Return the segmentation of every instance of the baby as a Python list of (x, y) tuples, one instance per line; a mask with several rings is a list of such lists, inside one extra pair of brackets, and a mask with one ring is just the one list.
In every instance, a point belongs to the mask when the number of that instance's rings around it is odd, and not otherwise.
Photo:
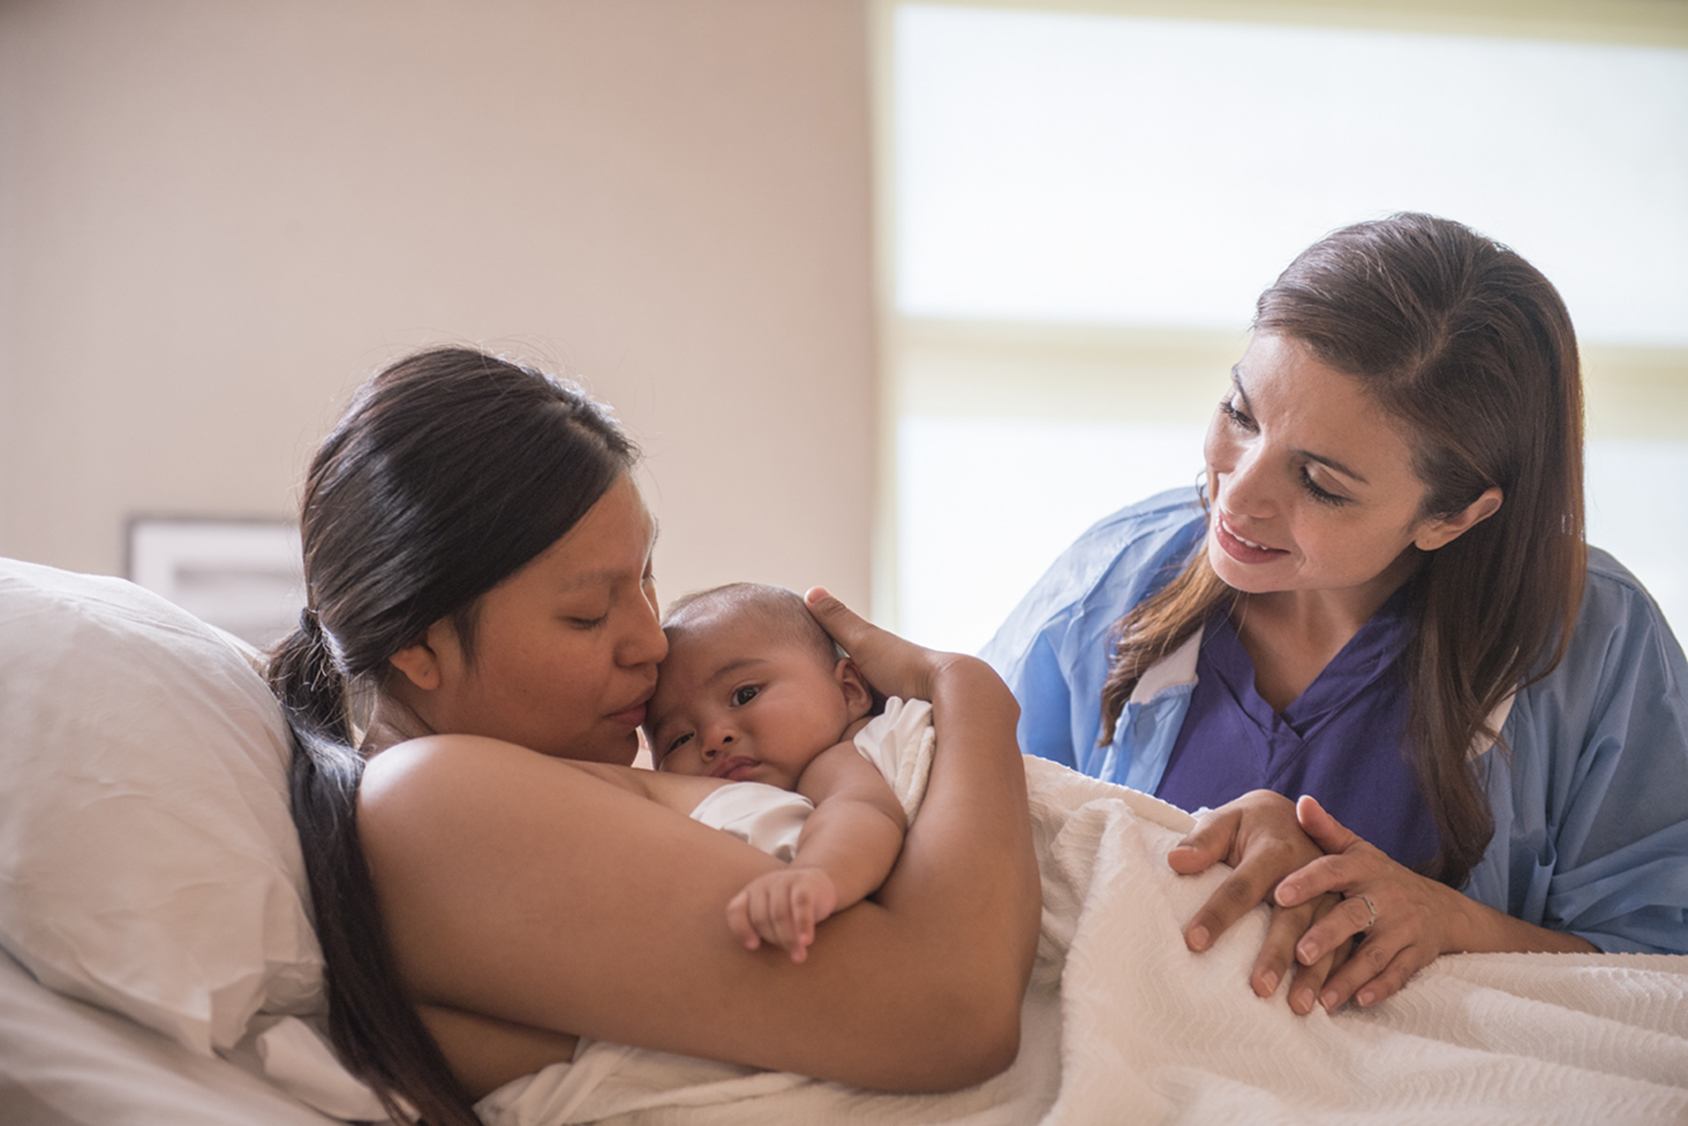
[(874, 695), (853, 662), (841, 654), (795, 592), (756, 584), (735, 584), (684, 597), (670, 608), (663, 627), (670, 643), (644, 725), (654, 764), (662, 773), (765, 785), (712, 787), (694, 801), (683, 784), (662, 801), (687, 805), (690, 815), (788, 860), (788, 867), (755, 879), (728, 903), (729, 928), (750, 950), (771, 941), (802, 963), (819, 922), (877, 890), (902, 848), (906, 811), (886, 779), (853, 740), (873, 718)]

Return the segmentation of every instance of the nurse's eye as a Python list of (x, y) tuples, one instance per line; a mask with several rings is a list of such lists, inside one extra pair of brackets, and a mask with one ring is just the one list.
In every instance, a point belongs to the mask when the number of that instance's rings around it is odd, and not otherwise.
[(1219, 403), (1219, 410), (1229, 421), (1243, 429), (1252, 432), (1257, 428), (1254, 419), (1236, 405), (1233, 398), (1228, 397)]
[(1315, 502), (1333, 506), (1338, 506), (1349, 503), (1350, 498), (1334, 493), (1320, 487), (1313, 478), (1305, 465), (1301, 470), (1301, 482), (1304, 489)]
[(735, 689), (731, 696), (733, 706), (742, 706), (747, 704), (759, 694), (760, 686), (754, 685), (747, 685)]
[(595, 618), (570, 617), (566, 619), (568, 624), (578, 629), (590, 631), (600, 628), (607, 622), (608, 613)]

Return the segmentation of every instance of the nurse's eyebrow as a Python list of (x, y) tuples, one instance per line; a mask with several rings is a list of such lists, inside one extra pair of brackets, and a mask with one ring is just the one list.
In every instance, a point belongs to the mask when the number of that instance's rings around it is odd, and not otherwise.
[(1245, 408), (1250, 406), (1247, 393), (1243, 386), (1240, 374), (1240, 364), (1232, 367), (1230, 374), (1232, 384), (1237, 394), (1241, 399)]
[[(1292, 448), (1292, 452), (1308, 460), (1327, 467), (1363, 485), (1371, 484), (1367, 478), (1339, 460), (1301, 448)], [(1245, 408), (1253, 412), (1241, 380), (1238, 364), (1231, 369), (1232, 383)]]

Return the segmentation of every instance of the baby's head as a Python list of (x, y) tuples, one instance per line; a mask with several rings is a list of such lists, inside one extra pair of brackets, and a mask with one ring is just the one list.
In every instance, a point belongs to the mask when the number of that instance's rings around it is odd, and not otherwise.
[(790, 790), (814, 756), (843, 739), (845, 729), (872, 710), (871, 692), (854, 664), (842, 655), (796, 593), (774, 586), (741, 582), (686, 596), (670, 607), (663, 625), (669, 644), (644, 727), (656, 768), (677, 773), (759, 781)]

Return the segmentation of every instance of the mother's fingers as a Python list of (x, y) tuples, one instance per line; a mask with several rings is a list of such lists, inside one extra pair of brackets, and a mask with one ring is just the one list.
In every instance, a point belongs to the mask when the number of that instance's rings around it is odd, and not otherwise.
[(908, 698), (931, 699), (938, 668), (945, 662), (957, 659), (953, 655), (937, 653), (914, 644), (865, 620), (824, 589), (817, 587), (809, 590), (804, 599), (808, 608), (819, 623), (848, 653), (874, 688), (886, 694)]
[(807, 591), (804, 600), (810, 612), (826, 631), (853, 657), (858, 647), (875, 633), (881, 631), (853, 611), (824, 588), (816, 586)]

